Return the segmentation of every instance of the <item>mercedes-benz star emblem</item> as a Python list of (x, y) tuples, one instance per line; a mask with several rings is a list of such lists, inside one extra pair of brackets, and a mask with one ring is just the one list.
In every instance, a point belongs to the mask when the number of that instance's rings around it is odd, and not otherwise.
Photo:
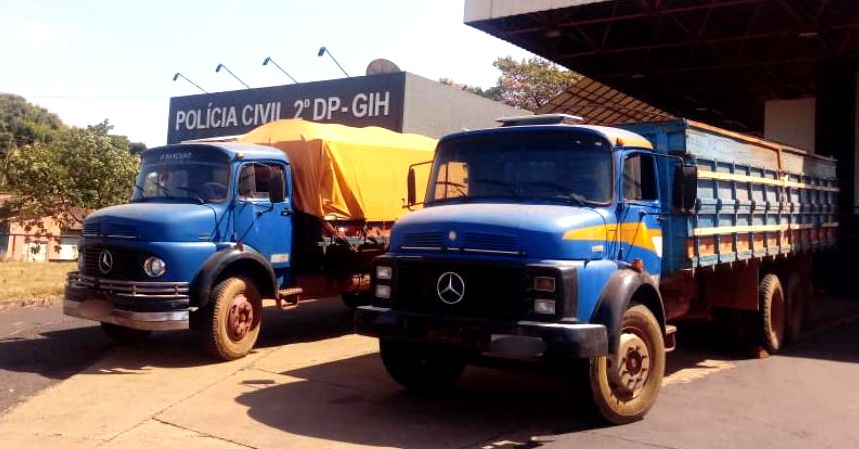
[(105, 249), (99, 254), (98, 263), (100, 271), (105, 274), (111, 271), (113, 267), (114, 262), (112, 254), (109, 250)]
[(445, 272), (438, 278), (437, 285), (437, 293), (440, 300), (445, 303), (452, 305), (458, 303), (463, 299), (465, 291), (465, 282), (461, 276), (454, 272)]

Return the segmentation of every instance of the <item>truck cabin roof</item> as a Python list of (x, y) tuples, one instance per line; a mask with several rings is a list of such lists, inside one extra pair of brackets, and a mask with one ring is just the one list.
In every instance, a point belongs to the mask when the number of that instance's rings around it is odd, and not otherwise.
[(471, 136), (491, 136), (496, 135), (501, 136), (520, 133), (543, 132), (558, 132), (577, 131), (595, 134), (606, 139), (612, 145), (613, 149), (626, 148), (637, 148), (654, 150), (650, 141), (638, 134), (618, 128), (593, 125), (572, 125), (563, 123), (551, 124), (529, 124), (525, 122), (520, 124), (461, 132), (445, 136), (439, 141), (440, 145), (450, 140)]
[(227, 142), (214, 142), (210, 143), (188, 143), (174, 144), (148, 149), (141, 153), (141, 157), (144, 158), (151, 152), (182, 151), (216, 151), (226, 155), (230, 161), (241, 159), (244, 160), (270, 160), (281, 161), (288, 164), (289, 160), (285, 153), (275, 148), (252, 144)]

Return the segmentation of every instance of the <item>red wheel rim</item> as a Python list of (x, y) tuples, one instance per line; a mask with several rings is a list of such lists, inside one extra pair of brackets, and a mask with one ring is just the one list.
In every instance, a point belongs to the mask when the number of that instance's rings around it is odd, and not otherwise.
[(253, 324), (254, 316), (253, 306), (246, 296), (242, 293), (236, 295), (231, 299), (227, 316), (227, 329), (229, 337), (232, 341), (240, 341), (245, 338), (250, 331)]

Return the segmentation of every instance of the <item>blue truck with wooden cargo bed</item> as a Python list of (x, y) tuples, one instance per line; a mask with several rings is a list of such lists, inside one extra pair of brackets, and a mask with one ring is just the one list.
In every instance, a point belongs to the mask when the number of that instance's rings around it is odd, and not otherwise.
[[(437, 146), (422, 210), (410, 214), (393, 226), (388, 254), (375, 258), (370, 281), (375, 303), (356, 309), (356, 332), (379, 338), (382, 362), (393, 379), (409, 389), (433, 389), (451, 385), (474, 358), (488, 355), (546, 359), (564, 367), (573, 388), (606, 422), (625, 423), (642, 418), (650, 409), (660, 391), (667, 353), (675, 347), (675, 320), (726, 315), (738, 318), (737, 333), (772, 353), (799, 334), (810, 288), (811, 264), (815, 251), (833, 247), (837, 230), (835, 161), (787, 146), (683, 120), (601, 127), (565, 123), (569, 117), (552, 115), (505, 119), (499, 128), (462, 132), (444, 137)], [(411, 183), (409, 203), (416, 200)]]

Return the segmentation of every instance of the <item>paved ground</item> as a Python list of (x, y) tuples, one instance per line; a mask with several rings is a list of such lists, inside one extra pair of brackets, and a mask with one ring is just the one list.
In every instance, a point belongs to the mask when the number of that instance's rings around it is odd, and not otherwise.
[(44, 308), (35, 307), (0, 312), (0, 413), (41, 390), (69, 377), (90, 365), (110, 348), (100, 329), (94, 323), (63, 316), (59, 307)]
[[(821, 330), (783, 355), (763, 360), (740, 359), (713, 342), (713, 335), (700, 331), (681, 333), (681, 349), (670, 357), (669, 375), (658, 404), (642, 423), (603, 429), (573, 417), (576, 405), (567, 400), (563, 378), (541, 367), (519, 367), (515, 369), (469, 368), (456, 390), (442, 396), (413, 396), (391, 383), (380, 364), (374, 340), (351, 335), (350, 312), (336, 301), (323, 301), (284, 313), (269, 311), (261, 347), (246, 359), (217, 364), (200, 355), (194, 335), (188, 332), (163, 333), (135, 348), (108, 348), (96, 329), (73, 321), (42, 319), (44, 328), (34, 333), (10, 322), (9, 315), (0, 315), (0, 373), (3, 379), (43, 379), (31, 391), (48, 384), (55, 384), (0, 416), (0, 439), (5, 447), (119, 448), (145, 446), (190, 448), (259, 448), (376, 447), (423, 448), (589, 447), (594, 448), (859, 447), (859, 393), (855, 389), (859, 375), (859, 324), (849, 313), (833, 313)], [(20, 313), (18, 323), (23, 323), (27, 313), (58, 315), (58, 310)], [(61, 357), (63, 369), (42, 357)], [(10, 351), (31, 354), (11, 356)]]

